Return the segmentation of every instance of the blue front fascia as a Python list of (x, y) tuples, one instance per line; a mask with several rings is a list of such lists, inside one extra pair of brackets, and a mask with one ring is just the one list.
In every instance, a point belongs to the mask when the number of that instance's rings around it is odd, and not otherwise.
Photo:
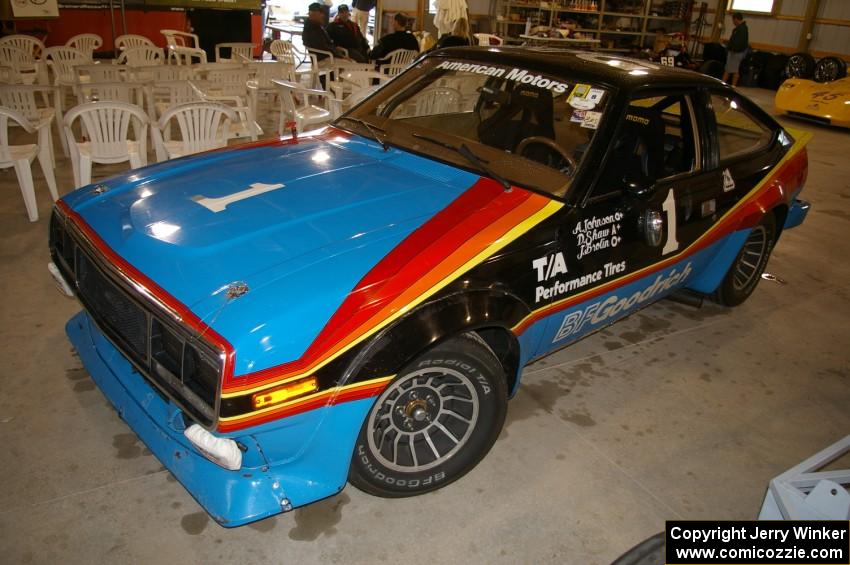
[[(234, 374), (238, 376), (299, 359), (360, 279), (397, 245), (476, 182), (478, 176), (444, 164), (395, 149), (385, 152), (376, 143), (355, 136), (335, 139), (216, 152), (158, 165), (105, 181), (110, 190), (100, 195), (85, 187), (64, 198), (115, 252), (185, 305), (229, 341), (236, 352)], [(232, 203), (218, 213), (198, 204), (198, 197), (221, 198), (237, 193), (256, 183), (285, 185), (281, 188)], [(232, 282), (246, 282), (251, 291), (229, 305), (222, 289)]]
[(250, 433), (242, 432), (222, 435), (237, 441), (246, 448), (243, 454), (243, 467), (238, 471), (226, 470), (203, 457), (183, 435), (184, 423), (179, 409), (161, 397), (99, 331), (86, 313), (80, 312), (67, 323), (66, 331), (87, 371), (121, 416), (158, 459), (184, 486), (207, 512), (223, 526), (232, 527), (258, 520), (316, 501), (339, 492), (345, 485), (355, 440), (363, 420), (374, 400), (370, 398), (326, 407), (250, 429)]

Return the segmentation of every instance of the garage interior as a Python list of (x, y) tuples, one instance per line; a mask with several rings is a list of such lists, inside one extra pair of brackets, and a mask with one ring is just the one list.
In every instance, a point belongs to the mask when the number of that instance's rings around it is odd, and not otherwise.
[[(0, 436), (6, 453), (0, 460), (0, 554), (4, 563), (352, 563), (609, 563), (643, 540), (663, 530), (665, 520), (738, 520), (757, 518), (769, 480), (850, 433), (850, 180), (847, 152), (848, 129), (781, 116), (774, 108), (775, 84), (759, 84), (761, 68), (742, 73), (740, 91), (789, 128), (810, 130), (808, 179), (802, 197), (813, 204), (805, 224), (782, 235), (756, 293), (743, 305), (730, 309), (708, 302), (699, 308), (665, 300), (524, 368), (519, 394), (509, 402), (506, 425), (490, 454), (463, 479), (434, 493), (402, 500), (371, 497), (350, 486), (329, 499), (239, 528), (220, 528), (150, 452), (98, 391), (68, 343), (63, 326), (81, 307), (58, 292), (46, 268), (50, 258), (47, 241), (51, 202), (45, 177), (35, 161), (32, 170), (39, 220), (29, 221), (14, 168), (0, 170), (0, 356), (6, 359), (0, 380)], [(773, 14), (746, 13), (752, 48), (781, 58), (799, 52), (850, 59), (850, 3), (833, 0), (776, 0)], [(50, 29), (47, 44), (109, 23), (109, 9), (71, 8), (62, 3), (58, 19), (16, 19), (17, 30)], [(375, 16), (377, 36), (388, 23), (387, 13), (407, 12), (415, 30), (437, 30), (425, 1), (385, 0)], [(695, 47), (728, 38), (732, 11), (727, 0), (710, 1)], [(488, 4), (469, 2), (473, 31), (499, 35), (501, 0)], [(76, 187), (69, 157), (64, 154), (54, 129), (55, 178), (60, 197)], [(188, 12), (171, 11), (127, 18), (131, 29), (140, 21), (151, 31), (166, 19), (177, 28)], [(278, 111), (264, 102), (256, 116), (264, 139), (278, 136)], [(259, 11), (244, 19), (246, 40), (262, 46), (263, 17)], [(93, 166), (93, 183), (128, 169), (125, 164)], [(686, 46), (700, 10), (688, 10)], [(656, 33), (645, 25), (636, 35), (649, 46)], [(850, 455), (830, 467), (850, 469)], [(157, 162), (152, 142), (148, 145), (148, 163)], [(27, 137), (15, 130), (11, 142)], [(615, 50), (624, 36), (612, 39)]]

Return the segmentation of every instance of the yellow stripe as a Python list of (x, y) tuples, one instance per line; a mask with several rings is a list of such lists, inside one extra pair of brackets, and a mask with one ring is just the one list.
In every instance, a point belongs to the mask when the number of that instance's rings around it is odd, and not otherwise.
[[(520, 327), (530, 318), (540, 312), (555, 308), (563, 303), (577, 299), (587, 294), (617, 286), (619, 282), (626, 278), (632, 277), (656, 268), (660, 265), (674, 262), (677, 258), (686, 254), (692, 248), (718, 230), (724, 219), (731, 215), (736, 210), (748, 203), (749, 198), (760, 190), (772, 176), (778, 170), (801, 150), (808, 142), (812, 138), (813, 134), (807, 131), (790, 129), (786, 128), (795, 141), (784, 157), (763, 177), (761, 181), (715, 223), (713, 228), (707, 231), (694, 242), (679, 252), (663, 260), (633, 272), (617, 278), (604, 284), (565, 298), (533, 311), (512, 327), (512, 332)], [(637, 276), (635, 280), (641, 277)]]
[(553, 214), (564, 205), (553, 200), (537, 212), (510, 230), (469, 261), (457, 269), (421, 295), (369, 330), (362, 336), (339, 351), (308, 370), (273, 383), (265, 383), (247, 390), (229, 393), (222, 393), (221, 398), (229, 398), (246, 395), (304, 377), (320, 369), (364, 340), (373, 335), (445, 287), (457, 278), (525, 233), (533, 227)]
[(323, 396), (327, 396), (332, 398), (337, 396), (343, 392), (359, 388), (367, 388), (373, 385), (391, 381), (396, 375), (391, 375), (340, 387), (329, 389), (273, 406), (235, 416), (218, 418), (220, 422), (231, 422), (244, 419), (250, 417), (260, 416), (266, 413), (278, 410), (314, 400)]

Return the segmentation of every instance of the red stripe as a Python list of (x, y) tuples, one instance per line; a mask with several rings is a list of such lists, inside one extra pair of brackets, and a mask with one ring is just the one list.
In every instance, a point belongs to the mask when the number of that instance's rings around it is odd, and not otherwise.
[(790, 203), (793, 191), (801, 186), (805, 180), (807, 168), (807, 150), (802, 149), (771, 175), (769, 179), (749, 201), (714, 227), (712, 235), (702, 240), (698, 244), (688, 248), (685, 252), (658, 263), (646, 271), (630, 275), (618, 280), (615, 285), (603, 285), (585, 294), (552, 306), (535, 311), (532, 315), (515, 328), (515, 332), (518, 336), (523, 333), (532, 325), (541, 319), (560, 312), (577, 304), (588, 301), (640, 278), (647, 277), (708, 247), (729, 234), (742, 229), (752, 228), (760, 222), (764, 214), (782, 202)]
[(517, 188), (508, 193), (497, 183), (489, 179), (480, 179), (459, 197), (412, 233), (367, 273), (349, 294), (301, 358), (284, 364), (243, 375), (238, 378), (225, 378), (224, 391), (233, 392), (255, 386), (265, 380), (279, 379), (285, 374), (303, 371), (320, 358), (322, 354), (368, 320), (384, 306), (425, 275), (463, 243), (497, 219), (514, 209), (528, 199), (533, 194)]
[(224, 358), (224, 374), (232, 374), (234, 362), (234, 356), (233, 347), (226, 340), (194, 314), (191, 310), (176, 299), (140, 271), (134, 267), (109, 247), (83, 219), (79, 214), (70, 208), (64, 200), (59, 200), (55, 205), (67, 215), (97, 249), (116, 267), (126, 276), (147, 293), (176, 313), (181, 319), (185, 323), (205, 339), (221, 350)]

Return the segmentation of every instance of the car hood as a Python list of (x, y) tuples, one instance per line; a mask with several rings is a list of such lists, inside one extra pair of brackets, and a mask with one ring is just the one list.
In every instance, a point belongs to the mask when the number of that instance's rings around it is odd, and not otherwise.
[[(347, 294), (376, 263), (410, 233), (472, 185), (478, 176), (398, 150), (383, 151), (373, 142), (339, 136), (218, 152), (157, 165), (103, 182), (104, 188), (86, 187), (65, 197), (65, 202), (81, 216), (113, 250), (206, 321), (232, 343), (276, 317), (288, 317), (286, 357), (297, 356), (321, 328)], [(248, 284), (249, 293), (224, 309), (227, 299), (222, 290), (235, 281)]]

